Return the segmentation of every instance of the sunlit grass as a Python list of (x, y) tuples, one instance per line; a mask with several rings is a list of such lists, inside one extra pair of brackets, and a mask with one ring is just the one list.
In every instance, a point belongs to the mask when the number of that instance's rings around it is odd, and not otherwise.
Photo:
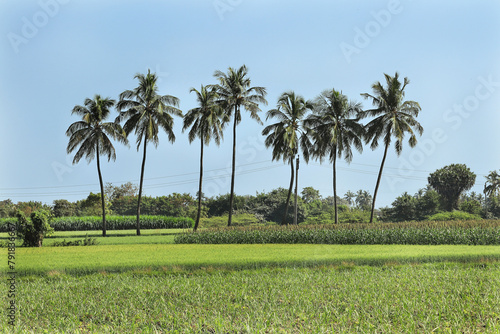
[[(151, 268), (155, 270), (168, 270), (172, 268), (195, 269), (205, 267), (240, 269), (280, 266), (295, 267), (351, 262), (357, 265), (378, 265), (390, 262), (406, 263), (423, 262), (457, 261), (466, 262), (481, 259), (500, 260), (500, 246), (454, 246), (444, 245), (434, 246), (412, 245), (319, 245), (303, 244), (289, 245), (285, 244), (245, 245), (185, 245), (163, 244), (130, 244), (126, 245), (110, 245), (28, 248), (17, 248), (16, 252), (17, 262), (17, 271), (21, 274), (38, 274), (56, 270), (69, 273), (88, 273), (104, 270), (121, 272), (141, 268)], [(1, 249), (2, 255), (7, 249)]]
[[(152, 273), (147, 271), (116, 274), (105, 272), (84, 276), (70, 276), (53, 271), (44, 277), (20, 278), (18, 295), (19, 311), (17, 318), (17, 333), (283, 333), (473, 333), (477, 332), (496, 333), (500, 332), (500, 264), (456, 264), (396, 265), (392, 263), (376, 267), (359, 267), (351, 263), (337, 266), (323, 266), (312, 268), (264, 268), (255, 270), (229, 271), (208, 270), (192, 273)], [(0, 325), (1, 330), (7, 333), (7, 325), (4, 320)]]

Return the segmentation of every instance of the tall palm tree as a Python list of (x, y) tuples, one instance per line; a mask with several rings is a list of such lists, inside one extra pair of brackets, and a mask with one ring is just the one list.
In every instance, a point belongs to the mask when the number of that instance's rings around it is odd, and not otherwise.
[(229, 67), (227, 73), (216, 71), (213, 76), (220, 82), (214, 86), (219, 96), (218, 101), (225, 111), (229, 118), (233, 116), (233, 140), (232, 163), (231, 185), (228, 224), (231, 227), (234, 196), (235, 163), (236, 161), (236, 127), (241, 121), (241, 106), (250, 113), (250, 117), (262, 124), (260, 118), (257, 113), (261, 111), (258, 105), (260, 103), (267, 104), (265, 97), (267, 93), (265, 88), (256, 86), (252, 88), (250, 79), (248, 76), (248, 68), (244, 65), (237, 69)]
[(164, 130), (172, 144), (175, 140), (175, 136), (173, 130), (174, 121), (172, 115), (182, 116), (182, 111), (176, 108), (179, 104), (179, 98), (168, 95), (159, 95), (157, 83), (158, 78), (156, 74), (149, 71), (146, 75), (140, 74), (135, 74), (134, 79), (139, 79), (139, 85), (132, 90), (127, 90), (121, 93), (117, 105), (120, 114), (117, 119), (119, 121), (125, 121), (123, 128), (128, 136), (133, 130), (136, 135), (137, 150), (139, 151), (141, 144), (143, 145), (143, 156), (141, 170), (138, 200), (137, 211), (137, 235), (140, 235), (140, 211), (143, 183), (144, 171), (146, 159), (146, 150), (148, 142), (152, 142), (156, 148), (160, 142), (158, 136), (160, 128)]
[(353, 146), (361, 153), (363, 148), (362, 140), (364, 133), (364, 128), (359, 122), (358, 116), (361, 111), (361, 103), (349, 102), (346, 96), (334, 89), (324, 91), (315, 101), (315, 113), (309, 117), (307, 123), (313, 130), (314, 145), (313, 156), (322, 160), (324, 156), (328, 155), (330, 161), (333, 165), (333, 185), (335, 216), (335, 223), (338, 223), (337, 193), (336, 186), (336, 161), (343, 156), (349, 164), (352, 160), (353, 155), (351, 147)]
[(296, 172), (295, 203), (294, 224), (297, 224), (298, 168), (299, 160), (297, 156), (300, 147), (304, 159), (307, 163), (309, 156), (310, 144), (309, 131), (304, 122), (305, 121), (307, 112), (312, 110), (313, 106), (312, 102), (306, 101), (303, 97), (292, 92), (285, 92), (278, 99), (277, 107), (268, 111), (266, 115), (266, 120), (276, 118), (278, 122), (265, 127), (262, 133), (266, 137), (265, 142), (266, 147), (273, 147), (272, 159), (277, 160), (282, 159), (290, 164), (291, 168), (291, 179), (282, 224), (285, 224), (288, 212), (288, 208), (294, 180), (294, 169), (293, 162), (296, 158)]
[(110, 139), (111, 138), (128, 145), (128, 143), (125, 132), (118, 123), (103, 121), (108, 117), (110, 110), (114, 105), (115, 101), (109, 98), (103, 98), (99, 95), (95, 95), (93, 99), (87, 98), (84, 102), (84, 106), (78, 105), (73, 108), (72, 114), (76, 114), (82, 117), (82, 121), (77, 121), (70, 125), (65, 134), (70, 137), (67, 149), (68, 154), (79, 148), (73, 160), (73, 164), (77, 164), (84, 155), (89, 163), (96, 156), (97, 168), (101, 192), (102, 218), (102, 226), (103, 236), (106, 237), (106, 223), (105, 202), (104, 189), (100, 165), (100, 155), (107, 156), (108, 160), (116, 160), (116, 156), (115, 149)]
[(496, 171), (492, 171), (486, 176), (486, 180), (485, 184), (484, 189), (485, 196), (497, 196), (500, 191), (500, 174)]
[(203, 154), (204, 146), (209, 144), (210, 140), (213, 138), (216, 144), (220, 146), (220, 142), (223, 137), (223, 130), (227, 116), (222, 108), (215, 102), (218, 95), (213, 87), (209, 88), (202, 85), (200, 91), (196, 90), (195, 88), (191, 88), (190, 92), (196, 92), (199, 107), (189, 110), (184, 118), (183, 132), (191, 126), (188, 136), (190, 143), (196, 138), (200, 138), (201, 145), (200, 162), (200, 174), (198, 196), (198, 208), (197, 215), (194, 227), (194, 231), (198, 229), (201, 213), (202, 190), (203, 168)]
[(405, 87), (409, 84), (409, 80), (405, 76), (403, 84), (399, 81), (399, 74), (396, 72), (394, 77), (384, 73), (386, 81), (386, 88), (379, 81), (372, 85), (373, 95), (366, 93), (360, 95), (367, 99), (371, 99), (375, 108), (364, 111), (363, 116), (376, 117), (366, 125), (366, 142), (371, 142), (371, 148), (374, 149), (378, 147), (379, 139), (383, 137), (384, 147), (384, 153), (376, 184), (371, 211), (370, 222), (373, 222), (374, 213), (376, 198), (389, 146), (393, 137), (395, 138), (395, 149), (398, 156), (400, 155), (403, 147), (403, 140), (406, 133), (410, 134), (408, 142), (410, 147), (414, 147), (417, 143), (416, 133), (422, 136), (423, 128), (416, 119), (421, 109), (420, 105), (414, 101), (404, 101)]

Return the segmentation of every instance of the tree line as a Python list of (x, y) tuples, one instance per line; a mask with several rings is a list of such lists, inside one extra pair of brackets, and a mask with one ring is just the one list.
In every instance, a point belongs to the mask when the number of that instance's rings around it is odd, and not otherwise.
[[(173, 131), (174, 116), (183, 117), (183, 131), (188, 130), (189, 142), (200, 139), (200, 172), (198, 198), (198, 208), (194, 230), (198, 228), (201, 213), (203, 170), (203, 148), (213, 139), (218, 146), (222, 140), (225, 126), (232, 122), (232, 168), (229, 200), (228, 226), (231, 226), (234, 206), (234, 193), (237, 127), (242, 119), (242, 110), (247, 111), (251, 118), (262, 124), (259, 104), (267, 105), (265, 87), (251, 85), (247, 67), (244, 65), (237, 69), (229, 67), (227, 72), (215, 71), (214, 76), (217, 83), (190, 89), (196, 94), (198, 107), (189, 110), (184, 117), (179, 107), (179, 99), (170, 95), (158, 95), (157, 75), (148, 70), (147, 74), (136, 74), (134, 78), (138, 80), (138, 86), (131, 90), (126, 90), (120, 94), (118, 101), (98, 95), (85, 99), (84, 106), (77, 105), (73, 109), (73, 113), (81, 116), (81, 120), (70, 125), (66, 133), (70, 137), (67, 149), (68, 154), (77, 151), (72, 162), (77, 164), (84, 155), (89, 162), (96, 157), (101, 194), (105, 191), (101, 173), (99, 156), (106, 156), (109, 160), (117, 158), (111, 138), (128, 146), (128, 137), (133, 131), (136, 136), (136, 147), (138, 151), (142, 148), (142, 161), (136, 213), (137, 217), (137, 235), (140, 235), (140, 218), (144, 172), (148, 143), (158, 146), (160, 129), (166, 133), (169, 141), (173, 143), (176, 137)], [(371, 207), (370, 222), (373, 222), (376, 198), (389, 146), (394, 142), (395, 151), (399, 156), (403, 147), (403, 139), (408, 135), (408, 143), (412, 148), (417, 142), (417, 136), (422, 134), (423, 128), (416, 119), (421, 109), (417, 101), (404, 101), (404, 91), (410, 80), (406, 78), (401, 82), (397, 71), (393, 77), (385, 73), (385, 86), (379, 82), (372, 85), (373, 94), (365, 93), (360, 95), (372, 102), (373, 109), (363, 110), (359, 103), (351, 101), (340, 91), (333, 89), (326, 90), (313, 100), (308, 100), (292, 91), (283, 93), (278, 99), (276, 107), (266, 112), (266, 120), (277, 120), (274, 124), (265, 127), (262, 132), (266, 146), (272, 148), (272, 159), (287, 162), (290, 166), (291, 176), (282, 219), (283, 224), (289, 223), (288, 210), (294, 181), (295, 187), (293, 222), (297, 225), (299, 152), (306, 163), (311, 158), (322, 160), (327, 157), (332, 164), (335, 222), (338, 223), (338, 207), (336, 189), (336, 158), (343, 158), (350, 163), (352, 156), (352, 147), (361, 152), (365, 143), (375, 150), (382, 141), (384, 152), (377, 179)], [(106, 215), (104, 195), (101, 199), (103, 223), (103, 236), (106, 235)], [(105, 122), (113, 107), (117, 108), (118, 114), (114, 122)], [(372, 118), (366, 125), (359, 122), (362, 118)]]

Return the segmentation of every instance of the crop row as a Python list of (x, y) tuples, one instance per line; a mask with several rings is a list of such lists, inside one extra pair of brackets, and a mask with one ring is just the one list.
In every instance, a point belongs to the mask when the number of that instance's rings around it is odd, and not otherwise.
[(373, 225), (368, 228), (354, 225), (341, 227), (333, 227), (329, 225), (296, 227), (248, 228), (244, 229), (236, 228), (221, 230), (210, 230), (180, 234), (175, 239), (175, 243), (180, 244), (292, 244), (349, 244), (353, 245), (360, 244), (396, 244), (431, 245), (500, 245), (500, 227), (495, 223), (488, 224), (479, 223), (475, 226), (469, 222), (468, 224), (459, 223), (455, 224), (417, 224), (408, 225), (404, 224), (378, 225)]
[[(50, 223), (51, 227), (53, 227), (55, 231), (81, 231), (98, 230), (102, 229), (102, 218), (95, 216), (89, 216), (85, 217), (64, 217), (54, 218)], [(147, 216), (145, 215), (140, 217), (140, 225), (141, 229), (167, 229), (190, 228), (194, 225), (194, 221), (190, 218), (184, 217), (154, 216)], [(119, 230), (136, 229), (136, 216), (106, 216), (107, 230)], [(8, 219), (0, 219), (0, 232), (7, 232), (8, 223), (16, 224), (18, 219), (12, 218)]]

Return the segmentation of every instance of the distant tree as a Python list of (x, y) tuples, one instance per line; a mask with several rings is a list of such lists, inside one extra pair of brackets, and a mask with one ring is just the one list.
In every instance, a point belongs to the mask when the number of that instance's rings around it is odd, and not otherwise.
[(159, 143), (159, 136), (160, 128), (164, 130), (167, 135), (168, 139), (172, 144), (175, 140), (175, 136), (173, 131), (174, 121), (172, 115), (178, 116), (182, 116), (182, 111), (176, 108), (179, 104), (179, 98), (169, 95), (159, 95), (157, 83), (158, 79), (157, 75), (149, 70), (147, 74), (137, 74), (133, 77), (139, 80), (139, 84), (134, 90), (127, 90), (121, 93), (117, 105), (120, 115), (117, 119), (118, 122), (125, 121), (123, 128), (128, 136), (133, 130), (137, 137), (137, 150), (139, 151), (141, 144), (143, 145), (143, 156), (141, 170), (137, 208), (137, 225), (136, 234), (140, 236), (140, 213), (146, 155), (146, 150), (148, 142), (152, 142), (156, 148)]
[(371, 99), (375, 108), (363, 112), (364, 117), (376, 117), (366, 125), (366, 143), (371, 142), (371, 150), (375, 149), (379, 146), (379, 141), (382, 137), (385, 148), (373, 197), (373, 201), (371, 211), (370, 223), (373, 222), (376, 198), (389, 146), (393, 137), (395, 138), (395, 148), (397, 155), (400, 155), (403, 147), (403, 140), (406, 133), (410, 134), (408, 142), (411, 148), (417, 144), (416, 134), (422, 135), (423, 127), (415, 120), (421, 110), (420, 105), (414, 101), (404, 101), (404, 90), (409, 83), (409, 79), (405, 78), (403, 84), (399, 81), (399, 75), (396, 71), (394, 78), (385, 73), (386, 85), (384, 88), (379, 81), (372, 85), (373, 95), (366, 93), (360, 94), (367, 99)]
[(370, 193), (367, 191), (363, 190), (359, 190), (356, 194), (355, 203), (356, 203), (356, 207), (362, 210), (370, 210), (370, 205), (372, 201), (372, 197)]
[(132, 197), (136, 196), (138, 191), (138, 187), (137, 185), (132, 183), (133, 182), (128, 182), (119, 186), (115, 186), (111, 183), (107, 182), (105, 186), (105, 194), (110, 202), (112, 202), (120, 198), (128, 196)]
[(300, 149), (302, 151), (303, 157), (306, 162), (309, 160), (310, 143), (309, 134), (309, 130), (305, 123), (307, 113), (312, 110), (313, 106), (312, 102), (306, 100), (301, 96), (292, 91), (283, 93), (278, 100), (277, 107), (268, 111), (266, 115), (266, 120), (277, 118), (278, 122), (267, 126), (262, 130), (262, 135), (266, 136), (265, 143), (266, 147), (272, 147), (272, 159), (277, 160), (282, 159), (290, 164), (291, 170), (291, 175), (289, 191), (287, 196), (282, 224), (285, 224), (288, 211), (288, 207), (294, 179), (294, 159), (296, 164), (295, 169), (295, 197), (294, 206), (295, 210), (294, 221), (297, 225), (298, 172), (299, 166), (299, 159), (297, 155)]
[(362, 141), (364, 133), (364, 128), (359, 122), (358, 116), (361, 111), (361, 104), (352, 101), (348, 101), (348, 97), (333, 89), (323, 92), (315, 101), (314, 113), (308, 117), (308, 125), (312, 130), (314, 142), (312, 151), (312, 155), (321, 161), (327, 155), (333, 166), (332, 170), (333, 174), (333, 190), (335, 213), (335, 223), (338, 223), (337, 194), (336, 162), (338, 158), (344, 157), (349, 164), (353, 158), (352, 149), (353, 145), (360, 153), (363, 149)]
[(408, 221), (416, 219), (416, 211), (417, 199), (406, 192), (400, 196), (399, 195), (392, 204), (391, 216), (391, 220), (396, 221)]
[(202, 207), (203, 156), (204, 146), (209, 144), (212, 137), (217, 145), (220, 145), (221, 139), (223, 139), (223, 129), (228, 117), (223, 108), (216, 103), (217, 93), (213, 87), (209, 88), (202, 85), (200, 91), (196, 90), (195, 88), (191, 88), (190, 92), (195, 92), (199, 106), (188, 111), (184, 118), (183, 132), (191, 126), (188, 136), (190, 144), (195, 138), (199, 138), (201, 146), (200, 153), (200, 171), (198, 195), (198, 209), (193, 230), (196, 231), (199, 225)]
[(421, 220), (427, 219), (430, 216), (435, 214), (439, 212), (441, 199), (440, 195), (433, 189), (429, 187), (428, 189), (423, 189), (419, 195), (415, 196), (417, 200), (416, 203), (416, 219)]
[(23, 212), (28, 218), (33, 212), (38, 211), (46, 211), (50, 212), (51, 211), (51, 207), (50, 206), (39, 201), (29, 201), (27, 202), (19, 202), (15, 204), (16, 216), (17, 218), (17, 210)]
[[(282, 220), (286, 207), (286, 198), (288, 195), (287, 189), (283, 188), (276, 188), (267, 193), (259, 193), (254, 197), (248, 198), (246, 207), (248, 212), (264, 217), (264, 220), (278, 223)], [(297, 202), (297, 222), (301, 223), (307, 218), (307, 205), (303, 202), (301, 197), (299, 195)], [(287, 221), (293, 218), (295, 214), (288, 213)]]
[(462, 193), (470, 189), (475, 184), (476, 176), (465, 164), (451, 164), (435, 171), (436, 172), (431, 173), (428, 179), (429, 184), (440, 194), (443, 201), (443, 206), (446, 211), (451, 211), (458, 208), (458, 201)]
[[(206, 203), (208, 210), (208, 216), (212, 217), (213, 216), (221, 216), (225, 214), (229, 214), (230, 208), (229, 203), (230, 194), (228, 193), (209, 198)], [(235, 195), (233, 199), (233, 210), (237, 211), (238, 210), (245, 210), (248, 201), (248, 197)]]
[(303, 201), (307, 204), (317, 200), (320, 200), (321, 198), (320, 192), (312, 187), (304, 187), (301, 193)]
[(344, 196), (344, 200), (348, 203), (349, 206), (353, 206), (355, 205), (355, 201), (356, 195), (355, 193), (349, 190), (349, 192), (348, 190)]
[(5, 200), (0, 201), (0, 218), (13, 217), (15, 214), (16, 213), (15, 206), (11, 200), (9, 199)]
[(228, 226), (231, 226), (232, 216), (233, 211), (234, 193), (235, 168), (236, 164), (236, 130), (237, 126), (241, 121), (241, 106), (250, 113), (250, 117), (254, 119), (261, 124), (263, 123), (257, 113), (261, 111), (258, 105), (260, 103), (267, 104), (265, 97), (267, 93), (265, 88), (256, 86), (252, 87), (250, 78), (248, 76), (248, 68), (244, 65), (238, 69), (228, 68), (228, 72), (224, 73), (220, 71), (214, 72), (214, 77), (218, 80), (218, 84), (214, 86), (218, 95), (218, 103), (225, 109), (226, 113), (229, 118), (233, 117), (233, 143), (232, 162), (231, 185), (229, 204)]
[(500, 174), (496, 171), (492, 171), (486, 176), (486, 180), (484, 188), (484, 192), (485, 196), (491, 197), (491, 196), (495, 197), (499, 195), (500, 189)]
[(73, 203), (65, 199), (60, 199), (58, 200), (54, 200), (53, 202), (53, 206), (52, 210), (54, 217), (62, 217), (75, 216), (76, 214), (76, 207), (75, 203)]
[[(86, 198), (75, 203), (77, 215), (80, 216), (99, 216), (102, 212), (102, 198), (101, 193), (91, 193)], [(104, 201), (106, 206), (105, 207), (105, 213), (109, 213), (109, 201)]]
[[(77, 150), (73, 160), (73, 164), (77, 164), (84, 155), (88, 163), (96, 157), (101, 194), (105, 194), (100, 166), (100, 155), (108, 156), (108, 163), (111, 159), (116, 160), (116, 156), (115, 149), (110, 139), (111, 138), (125, 144), (128, 144), (125, 133), (118, 123), (108, 122), (104, 122), (110, 113), (110, 108), (114, 107), (115, 101), (109, 98), (103, 98), (99, 95), (95, 95), (94, 99), (86, 98), (83, 106), (78, 105), (73, 108), (72, 114), (80, 115), (83, 120), (72, 123), (67, 130), (66, 135), (70, 137), (66, 152), (69, 154)], [(102, 196), (102, 230), (103, 236), (106, 236), (106, 218), (104, 196)]]

